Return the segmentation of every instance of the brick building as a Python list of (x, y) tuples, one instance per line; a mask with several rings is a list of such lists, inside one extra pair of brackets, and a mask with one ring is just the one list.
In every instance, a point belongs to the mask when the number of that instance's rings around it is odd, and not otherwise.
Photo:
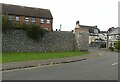
[(37, 8), (29, 7), (14, 5), (6, 4), (2, 4), (2, 14), (4, 15), (8, 15), (9, 20), (13, 20), (14, 21), (24, 23), (29, 23), (40, 24), (40, 28), (47, 29), (45, 30), (53, 31), (53, 18), (51, 13), (49, 9), (45, 9)]

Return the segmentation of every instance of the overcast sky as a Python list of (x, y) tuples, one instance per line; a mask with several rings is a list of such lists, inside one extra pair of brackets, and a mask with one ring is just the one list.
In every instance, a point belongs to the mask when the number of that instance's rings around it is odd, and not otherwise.
[(53, 30), (58, 29), (60, 28), (60, 24), (62, 24), (62, 30), (66, 31), (70, 31), (74, 29), (76, 25), (76, 21), (79, 20), (81, 25), (86, 25), (93, 26), (97, 25), (100, 30), (104, 31), (108, 29), (110, 27), (117, 27), (118, 25), (118, 4), (119, 0), (1, 0), (1, 3), (3, 3), (19, 5), (32, 7), (36, 7), (41, 8), (50, 9), (50, 10), (52, 14), (54, 19), (53, 20)]

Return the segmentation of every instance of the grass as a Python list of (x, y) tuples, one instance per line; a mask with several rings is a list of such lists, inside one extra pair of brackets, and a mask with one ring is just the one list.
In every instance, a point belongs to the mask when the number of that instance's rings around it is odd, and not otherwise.
[(61, 58), (67, 57), (78, 56), (88, 54), (89, 52), (80, 51), (80, 52), (75, 51), (72, 51), (68, 52), (3, 52), (2, 55), (2, 63), (13, 62), (23, 61), (38, 60), (46, 59)]

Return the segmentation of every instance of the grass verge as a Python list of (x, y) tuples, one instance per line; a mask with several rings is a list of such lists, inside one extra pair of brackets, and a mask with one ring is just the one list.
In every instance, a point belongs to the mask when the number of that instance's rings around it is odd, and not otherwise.
[(2, 55), (2, 63), (13, 62), (23, 61), (38, 60), (47, 59), (60, 58), (69, 57), (76, 56), (85, 55), (89, 53), (89, 52), (80, 51), (80, 52), (75, 51), (71, 51), (69, 52), (3, 52)]

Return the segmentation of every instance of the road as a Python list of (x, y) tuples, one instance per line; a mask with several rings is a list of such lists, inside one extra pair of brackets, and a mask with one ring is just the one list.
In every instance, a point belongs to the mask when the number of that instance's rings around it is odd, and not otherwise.
[(7, 72), (3, 72), (3, 77), (2, 75), (3, 80), (118, 80), (118, 53), (116, 52), (105, 51), (101, 50), (97, 50), (93, 49), (93, 51), (97, 51), (98, 52), (100, 56), (95, 58), (90, 59), (78, 62), (76, 62), (64, 64), (55, 65), (51, 66), (41, 67), (29, 69), (21, 70), (11, 71)]

